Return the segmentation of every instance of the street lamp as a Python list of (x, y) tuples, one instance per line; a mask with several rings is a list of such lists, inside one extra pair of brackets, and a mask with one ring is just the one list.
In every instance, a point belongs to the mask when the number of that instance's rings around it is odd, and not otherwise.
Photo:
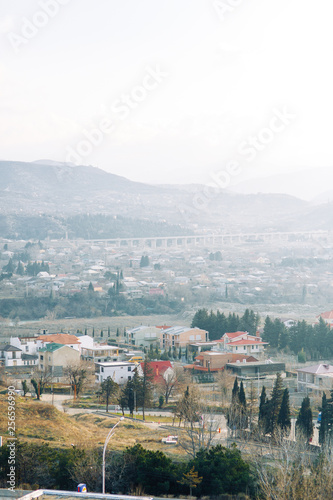
[(107, 445), (110, 439), (114, 433), (117, 426), (123, 419), (124, 421), (124, 417), (121, 417), (117, 423), (111, 428), (106, 438), (103, 449), (102, 468), (102, 476), (103, 480), (102, 491), (104, 495), (105, 493), (105, 456)]

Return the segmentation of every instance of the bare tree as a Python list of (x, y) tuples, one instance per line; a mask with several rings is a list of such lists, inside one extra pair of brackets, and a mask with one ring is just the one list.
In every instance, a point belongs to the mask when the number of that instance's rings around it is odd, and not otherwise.
[(231, 397), (231, 391), (234, 383), (235, 377), (231, 372), (230, 370), (225, 369), (216, 373), (216, 381), (219, 388), (219, 390), (221, 394), (221, 403), (223, 407), (226, 403), (230, 401)]
[(216, 434), (219, 424), (218, 418), (208, 406), (201, 394), (194, 388), (187, 387), (186, 391), (178, 403), (175, 412), (175, 416), (179, 418), (179, 426), (182, 421), (184, 426), (180, 431), (180, 435), (178, 440), (179, 444), (188, 454), (194, 458), (200, 449), (209, 449)]
[(41, 395), (43, 394), (44, 390), (47, 385), (51, 384), (52, 380), (52, 375), (50, 371), (42, 370), (36, 368), (34, 371), (32, 376), (31, 383), (33, 386), (36, 393), (37, 399), (39, 400)]
[(64, 368), (64, 374), (67, 378), (72, 387), (73, 390), (77, 397), (80, 395), (83, 389), (87, 384), (91, 383), (91, 379), (94, 373), (94, 368), (93, 364), (87, 361), (80, 360), (80, 362), (70, 365)]
[(157, 389), (158, 393), (162, 395), (166, 404), (169, 402), (170, 397), (184, 387), (184, 385), (188, 378), (184, 373), (183, 368), (179, 366), (174, 366), (176, 367), (172, 368), (167, 369), (159, 381), (157, 385)]
[(303, 500), (306, 498), (313, 500), (319, 500), (325, 498), (332, 498), (333, 494), (333, 470), (332, 455), (324, 451), (318, 458), (318, 453), (310, 450), (308, 445), (303, 441), (294, 441), (286, 438), (282, 431), (276, 430), (274, 438), (274, 445), (266, 446), (266, 452), (263, 456), (258, 456), (256, 462), (256, 470), (259, 481), (260, 498), (267, 500)]

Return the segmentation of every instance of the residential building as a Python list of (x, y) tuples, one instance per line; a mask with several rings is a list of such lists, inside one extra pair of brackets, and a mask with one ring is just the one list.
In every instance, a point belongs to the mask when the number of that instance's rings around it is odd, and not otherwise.
[(95, 383), (101, 383), (109, 377), (111, 377), (113, 381), (120, 385), (123, 385), (127, 383), (127, 381), (133, 379), (134, 371), (137, 365), (134, 363), (123, 361), (124, 362), (107, 362), (95, 363)]
[(59, 333), (55, 334), (50, 334), (42, 335), (36, 338), (37, 341), (40, 341), (43, 347), (48, 344), (51, 343), (66, 345), (71, 348), (77, 350), (80, 354), (81, 352), (81, 344), (77, 337), (74, 335), (62, 333)]
[(258, 332), (257, 335), (252, 335), (247, 332), (237, 331), (238, 332), (225, 333), (220, 340), (217, 341), (218, 349), (219, 350), (227, 352), (231, 352), (237, 354), (255, 355), (258, 356), (262, 355), (264, 351), (264, 346), (269, 344), (267, 342), (263, 342), (261, 337), (260, 337)]
[(87, 348), (83, 347), (81, 349), (81, 355), (82, 359), (96, 362), (101, 363), (99, 362), (119, 361), (119, 352), (124, 350), (116, 346), (112, 346), (100, 344), (96, 344), (91, 347)]
[[(152, 361), (147, 363), (148, 365), (148, 369), (151, 373), (153, 376), (153, 380), (154, 384), (160, 382), (164, 378), (170, 376), (174, 373), (174, 370), (172, 366), (170, 361)], [(140, 363), (139, 367), (138, 368), (138, 375), (143, 376), (144, 363)]]
[(332, 324), (333, 326), (333, 310), (329, 311), (328, 311), (321, 313), (318, 317), (317, 315), (317, 319), (322, 318), (325, 322), (326, 323), (331, 326)]
[(311, 392), (320, 393), (325, 390), (331, 390), (333, 387), (333, 365), (325, 364), (319, 364), (313, 365), (296, 370), (297, 372), (297, 388), (299, 392), (304, 392), (308, 393)]
[(126, 335), (128, 343), (136, 346), (145, 347), (150, 349), (151, 344), (155, 348), (160, 346), (160, 341), (161, 331), (159, 328), (151, 326), (146, 326), (142, 325), (135, 328), (126, 331)]
[(281, 373), (281, 376), (285, 376), (285, 363), (281, 363), (273, 362), (270, 360), (253, 362), (249, 362), (244, 358), (243, 361), (239, 361), (231, 363), (227, 363), (226, 366), (227, 369), (232, 371), (237, 377), (244, 378), (258, 378), (262, 376), (267, 377), (275, 377), (277, 373)]
[(3, 366), (10, 367), (21, 366), (23, 365), (22, 356), (22, 350), (19, 348), (15, 346), (8, 344), (4, 344), (0, 345), (0, 365)]
[(64, 381), (64, 368), (78, 364), (80, 360), (80, 354), (78, 350), (66, 345), (54, 343), (47, 343), (44, 347), (40, 349), (38, 353), (39, 359), (39, 369), (52, 374), (53, 378), (53, 382), (60, 382)]
[(249, 363), (259, 361), (252, 356), (248, 356), (241, 354), (216, 352), (214, 351), (208, 351), (201, 353), (195, 357), (195, 363), (184, 367), (188, 370), (191, 369), (200, 372), (213, 372), (222, 371), (226, 367), (227, 363), (243, 362), (245, 361)]
[(161, 349), (169, 349), (169, 347), (183, 348), (190, 344), (194, 342), (208, 342), (209, 338), (208, 335), (208, 331), (202, 330), (204, 329), (186, 327), (182, 326), (176, 326), (163, 330), (160, 341), (160, 345)]

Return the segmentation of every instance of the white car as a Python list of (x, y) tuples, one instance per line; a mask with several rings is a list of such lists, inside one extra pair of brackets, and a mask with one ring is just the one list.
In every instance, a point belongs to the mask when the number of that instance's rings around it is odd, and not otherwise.
[(162, 438), (162, 442), (166, 444), (177, 444), (178, 442), (178, 436), (169, 435), (169, 436), (165, 437), (167, 438)]

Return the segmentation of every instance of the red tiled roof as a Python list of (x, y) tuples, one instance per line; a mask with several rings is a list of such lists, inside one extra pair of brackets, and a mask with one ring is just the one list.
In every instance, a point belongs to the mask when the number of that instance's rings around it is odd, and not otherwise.
[(40, 340), (43, 342), (52, 342), (60, 344), (80, 344), (76, 336), (69, 334), (65, 334), (59, 333), (61, 334), (52, 334), (42, 335), (36, 338), (36, 340)]
[(327, 311), (320, 314), (318, 317), (322, 317), (324, 319), (333, 319), (333, 310), (329, 311)]
[(171, 326), (164, 325), (162, 326), (156, 326), (156, 328), (162, 329), (162, 330), (171, 328)]
[[(171, 365), (170, 361), (152, 361), (148, 363), (149, 368), (153, 371), (154, 378), (153, 381), (156, 382), (161, 379), (161, 378), (167, 369), (170, 368), (172, 369), (172, 365)], [(144, 362), (140, 363), (142, 369), (143, 371), (144, 366)]]
[(203, 355), (199, 355), (194, 358), (197, 360), (203, 360), (204, 358), (204, 356)]
[(242, 331), (236, 331), (238, 332), (225, 333), (222, 338), (226, 336), (229, 338), (235, 338), (242, 335), (246, 335), (247, 334), (248, 336), (248, 332)]

